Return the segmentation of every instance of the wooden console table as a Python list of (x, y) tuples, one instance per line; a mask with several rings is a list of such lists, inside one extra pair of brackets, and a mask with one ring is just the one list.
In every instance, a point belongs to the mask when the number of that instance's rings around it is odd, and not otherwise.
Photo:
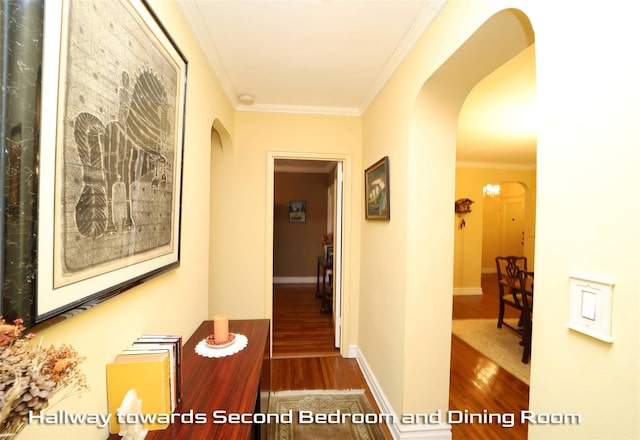
[[(230, 332), (242, 334), (248, 338), (248, 345), (241, 351), (230, 356), (218, 358), (206, 358), (195, 353), (195, 346), (213, 331), (213, 321), (204, 321), (183, 347), (183, 400), (176, 410), (174, 414), (206, 414), (207, 424), (173, 422), (166, 430), (150, 431), (146, 438), (150, 440), (233, 439), (266, 438), (266, 424), (253, 426), (245, 423), (213, 423), (213, 411), (224, 410), (228, 414), (249, 414), (258, 412), (267, 413), (270, 388), (270, 356), (269, 319), (261, 320), (233, 320), (228, 323)], [(109, 439), (120, 439), (119, 435), (111, 435)]]

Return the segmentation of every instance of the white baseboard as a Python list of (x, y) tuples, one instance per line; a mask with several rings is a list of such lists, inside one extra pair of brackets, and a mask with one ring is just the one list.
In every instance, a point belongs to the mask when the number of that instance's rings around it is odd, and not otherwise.
[(453, 295), (481, 295), (483, 294), (482, 287), (469, 287), (467, 288), (454, 288), (453, 291)]
[[(445, 423), (433, 424), (416, 424), (408, 425), (399, 423), (403, 416), (396, 415), (394, 424), (388, 426), (392, 436), (395, 440), (415, 439), (436, 440), (452, 440), (451, 426)], [(363, 375), (382, 414), (396, 414), (361, 351), (356, 345), (349, 346), (349, 356), (356, 359)]]
[(313, 276), (314, 277), (273, 277), (273, 283), (276, 284), (317, 284), (317, 277)]

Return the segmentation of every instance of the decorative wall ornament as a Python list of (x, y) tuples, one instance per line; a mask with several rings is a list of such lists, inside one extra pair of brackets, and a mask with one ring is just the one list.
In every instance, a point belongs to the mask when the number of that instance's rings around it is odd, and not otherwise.
[(471, 206), (474, 202), (467, 198), (462, 198), (455, 201), (455, 211), (460, 219), (459, 228), (462, 229), (466, 226), (466, 222), (463, 216), (471, 212)]
[(467, 198), (462, 198), (455, 201), (455, 212), (458, 214), (466, 214), (471, 212), (471, 206), (474, 202), (471, 200)]

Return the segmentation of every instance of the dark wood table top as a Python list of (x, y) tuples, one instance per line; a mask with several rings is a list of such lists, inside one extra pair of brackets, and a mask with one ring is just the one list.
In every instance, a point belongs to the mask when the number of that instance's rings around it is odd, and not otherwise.
[[(252, 414), (255, 408), (269, 336), (269, 319), (259, 320), (233, 320), (229, 322), (229, 332), (245, 335), (248, 339), (248, 345), (241, 351), (233, 355), (219, 358), (209, 358), (198, 355), (194, 350), (197, 344), (213, 332), (213, 321), (204, 321), (194, 333), (183, 347), (183, 399), (174, 412), (174, 421), (166, 430), (150, 431), (146, 438), (152, 440), (167, 439), (245, 439), (249, 437), (252, 427), (246, 423), (222, 423), (225, 417), (229, 420), (229, 414)], [(121, 437), (112, 435), (109, 439), (117, 439)], [(212, 413), (220, 411), (215, 418)]]

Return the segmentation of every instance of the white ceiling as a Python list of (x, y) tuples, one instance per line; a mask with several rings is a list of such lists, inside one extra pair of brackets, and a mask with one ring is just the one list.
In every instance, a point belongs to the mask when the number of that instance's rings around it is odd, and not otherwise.
[[(363, 113), (416, 41), (445, 5), (445, 0), (178, 0), (225, 92), (237, 110), (358, 116)], [(470, 95), (460, 116), (458, 139), (458, 162), (501, 162), (519, 166), (535, 164), (535, 133), (532, 147), (530, 134), (512, 133), (505, 121), (515, 120), (515, 113), (531, 112), (529, 99), (535, 95), (534, 59), (532, 50), (513, 66), (502, 68), (498, 79), (484, 81), (484, 92), (478, 86)], [(255, 99), (254, 105), (246, 105), (238, 102), (238, 95), (251, 94)]]

